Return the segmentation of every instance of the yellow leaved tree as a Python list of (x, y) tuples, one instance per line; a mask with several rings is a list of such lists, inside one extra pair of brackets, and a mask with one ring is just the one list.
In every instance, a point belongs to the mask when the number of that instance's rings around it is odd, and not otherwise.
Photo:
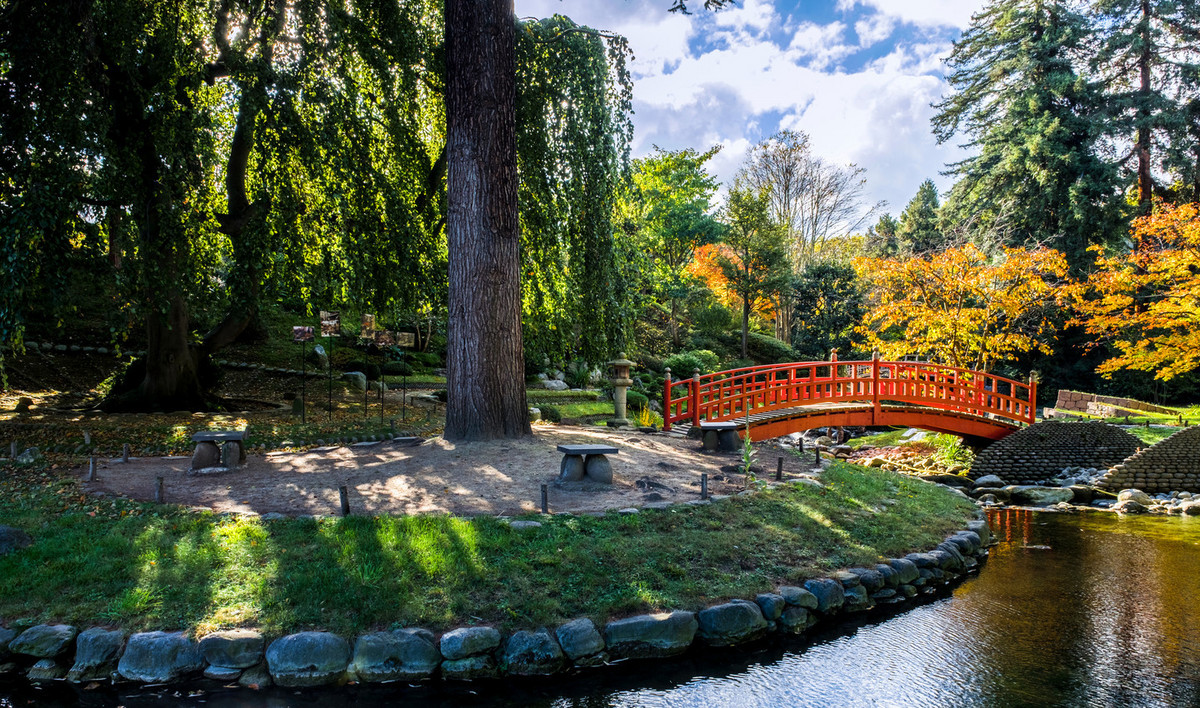
[(1114, 254), (1098, 246), (1092, 247), (1098, 254), (1095, 270), (1085, 280), (1073, 284), (1071, 291), (1076, 313), (1076, 319), (1094, 339), (1093, 345), (1108, 343), (1116, 353), (1097, 368), (1108, 378), (1115, 372), (1126, 369), (1153, 372), (1156, 378), (1165, 381), (1200, 367), (1200, 204), (1193, 203), (1177, 206), (1157, 204), (1154, 213), (1134, 220), (1131, 231), (1132, 248)]
[(1050, 354), (1055, 325), (1053, 315), (1058, 298), (1058, 288), (1068, 269), (1063, 254), (1051, 249), (1006, 249), (997, 258), (990, 258), (972, 243), (923, 256), (903, 259), (860, 258), (855, 261), (856, 271), (868, 284), (868, 314), (856, 330), (861, 347), (878, 349), (883, 359), (897, 359), (907, 355), (923, 355), (935, 362), (988, 372), (997, 363), (1034, 349)]

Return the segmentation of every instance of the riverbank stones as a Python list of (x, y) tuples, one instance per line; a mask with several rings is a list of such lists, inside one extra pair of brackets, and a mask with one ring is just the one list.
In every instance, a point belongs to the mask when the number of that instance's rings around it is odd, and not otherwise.
[(559, 644), (547, 629), (541, 628), (535, 631), (517, 631), (506, 640), (502, 654), (502, 661), (508, 674), (519, 676), (543, 676), (553, 674), (561, 670), (565, 662), (563, 652)]
[(197, 673), (203, 668), (204, 662), (197, 643), (183, 632), (173, 633), (157, 631), (133, 634), (128, 640), (125, 650), (118, 663), (117, 670), (120, 676), (128, 680), (155, 684), (172, 682), (190, 674)]
[(9, 643), (15, 639), (17, 635), (17, 631), (1, 627), (0, 628), (0, 661), (4, 661), (9, 657), (11, 652), (8, 647)]
[(498, 631), (491, 627), (468, 627), (452, 630), (441, 637), (439, 645), (441, 653), (445, 660), (441, 666), (443, 676), (450, 679), (461, 680), (473, 680), (497, 676), (497, 667), (491, 653), (500, 646), (501, 637)]
[(835, 580), (826, 578), (807, 580), (803, 587), (817, 598), (817, 610), (825, 615), (836, 611), (842, 607), (845, 602), (845, 593), (842, 585)]
[(442, 658), (435, 644), (435, 637), (425, 629), (400, 629), (388, 632), (375, 632), (362, 635), (356, 640), (349, 672), (359, 680), (366, 682), (378, 682), (400, 680), (418, 680), (430, 677), (437, 670)]
[(914, 562), (906, 558), (891, 559), (888, 563), (896, 573), (899, 585), (910, 584), (919, 578), (918, 568)]
[(590, 618), (578, 618), (559, 627), (556, 631), (556, 637), (564, 654), (575, 664), (581, 666), (589, 666), (598, 665), (606, 662), (608, 657), (605, 651), (605, 641)]
[(609, 622), (605, 628), (605, 641), (610, 655), (616, 658), (658, 658), (674, 656), (686, 651), (693, 641), (699, 626), (695, 614), (687, 611), (676, 611), (668, 613), (647, 614)]
[(781, 595), (770, 593), (763, 593), (756, 596), (755, 601), (759, 607), (764, 618), (769, 622), (773, 622), (777, 620), (781, 617), (783, 612), (787, 607), (787, 603)]
[(243, 629), (217, 631), (207, 635), (199, 641), (200, 650), (209, 667), (205, 672), (206, 677), (225, 681), (237, 679), (243, 669), (249, 668), (263, 662), (265, 639), (260, 632)]
[(41, 659), (33, 664), (26, 674), (27, 679), (32, 682), (36, 682), (51, 681), (61, 679), (65, 676), (66, 670), (52, 659)]
[(794, 586), (783, 586), (778, 589), (779, 594), (789, 606), (795, 606), (810, 610), (817, 610), (819, 606), (819, 602), (816, 596), (807, 589)]
[(31, 627), (23, 632), (8, 644), (10, 652), (40, 659), (57, 657), (69, 649), (78, 632), (74, 626), (66, 625), (51, 625), (44, 624)]
[(81, 683), (91, 681), (109, 679), (116, 670), (121, 651), (125, 644), (127, 635), (124, 631), (99, 628), (89, 628), (78, 635), (76, 639), (76, 650), (73, 664), (66, 675), (67, 680), (73, 683)]
[(877, 570), (858, 567), (849, 569), (847, 572), (857, 577), (858, 583), (848, 584), (843, 581), (843, 585), (849, 597), (848, 591), (852, 588), (860, 585), (865, 588), (867, 594), (872, 593), (882, 589), (886, 583), (885, 577)]
[(706, 645), (715, 647), (730, 646), (755, 640), (765, 635), (769, 630), (769, 625), (758, 605), (744, 600), (734, 600), (730, 602), (706, 608), (698, 613), (698, 636)]
[(345, 677), (351, 654), (349, 643), (340, 636), (326, 632), (309, 631), (285, 636), (271, 643), (265, 653), (268, 670), (274, 682), (282, 687), (308, 687), (340, 683)]
[(1070, 502), (1074, 497), (1074, 492), (1068, 488), (1019, 485), (1005, 488), (1008, 493), (1010, 502), (1014, 504), (1033, 506), (1050, 506), (1062, 502)]

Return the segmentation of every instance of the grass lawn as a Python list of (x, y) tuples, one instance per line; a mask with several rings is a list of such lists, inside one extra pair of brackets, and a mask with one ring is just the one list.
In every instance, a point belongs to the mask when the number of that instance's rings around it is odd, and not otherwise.
[(317, 627), (347, 634), (367, 629), (417, 625), (435, 629), (487, 621), (510, 629), (554, 624), (583, 614), (595, 618), (667, 608), (696, 608), (733, 597), (750, 598), (779, 584), (930, 547), (972, 516), (974, 505), (940, 487), (890, 473), (837, 463), (824, 474), (825, 488), (789, 485), (704, 506), (599, 517), (562, 515), (541, 519), (541, 528), (514, 530), (494, 518), (461, 519), (445, 516), (263, 520), (193, 512), (175, 507), (87, 497), (53, 470), (0, 469), (0, 519), (31, 532), (35, 546), (0, 558), (0, 621), (9, 626), (22, 620), (112, 624), (134, 630), (255, 626), (276, 633)]

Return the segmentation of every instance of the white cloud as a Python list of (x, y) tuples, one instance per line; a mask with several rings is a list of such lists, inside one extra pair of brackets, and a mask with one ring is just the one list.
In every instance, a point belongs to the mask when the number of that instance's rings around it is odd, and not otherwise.
[(859, 6), (866, 6), (898, 21), (924, 27), (941, 26), (965, 29), (969, 24), (972, 14), (979, 11), (985, 5), (984, 0), (838, 0), (837, 8), (843, 11), (852, 11)]
[[(924, 179), (933, 178), (943, 192), (950, 181), (937, 175), (947, 164), (965, 156), (956, 146), (937, 145), (930, 131), (931, 104), (948, 89), (942, 76), (942, 61), (951, 48), (948, 41), (904, 42), (896, 29), (902, 22), (928, 28), (962, 26), (983, 0), (840, 0), (839, 5), (848, 12), (844, 22), (815, 23), (804, 16), (802, 1), (789, 9), (782, 3), (748, 0), (733, 9), (712, 13), (697, 9), (691, 17), (668, 13), (669, 0), (592, 1), (576, 0), (517, 0), (518, 16), (564, 13), (580, 23), (625, 34), (637, 59), (631, 66), (634, 79), (634, 156), (646, 155), (655, 144), (667, 149), (724, 147), (709, 164), (719, 180), (729, 185), (750, 146), (783, 128), (807, 131), (817, 154), (836, 164), (856, 163), (866, 169), (868, 201), (887, 200), (892, 214), (902, 209)], [(855, 54), (870, 46), (872, 61), (854, 63)], [(940, 40), (943, 32), (921, 33)]]

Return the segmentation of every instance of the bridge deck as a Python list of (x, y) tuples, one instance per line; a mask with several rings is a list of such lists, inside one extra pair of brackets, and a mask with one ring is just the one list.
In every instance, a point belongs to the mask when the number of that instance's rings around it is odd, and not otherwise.
[[(994, 417), (963, 412), (933, 409), (927, 406), (899, 404), (880, 404), (880, 417), (876, 418), (872, 403), (830, 402), (812, 404), (751, 414), (749, 418), (752, 439), (765, 439), (816, 427), (835, 426), (871, 427), (910, 425), (934, 431), (963, 435), (970, 438), (998, 439), (1021, 428), (1020, 425)], [(688, 423), (678, 423), (671, 428), (686, 437), (692, 426)], [(746, 418), (731, 419), (743, 429)]]

